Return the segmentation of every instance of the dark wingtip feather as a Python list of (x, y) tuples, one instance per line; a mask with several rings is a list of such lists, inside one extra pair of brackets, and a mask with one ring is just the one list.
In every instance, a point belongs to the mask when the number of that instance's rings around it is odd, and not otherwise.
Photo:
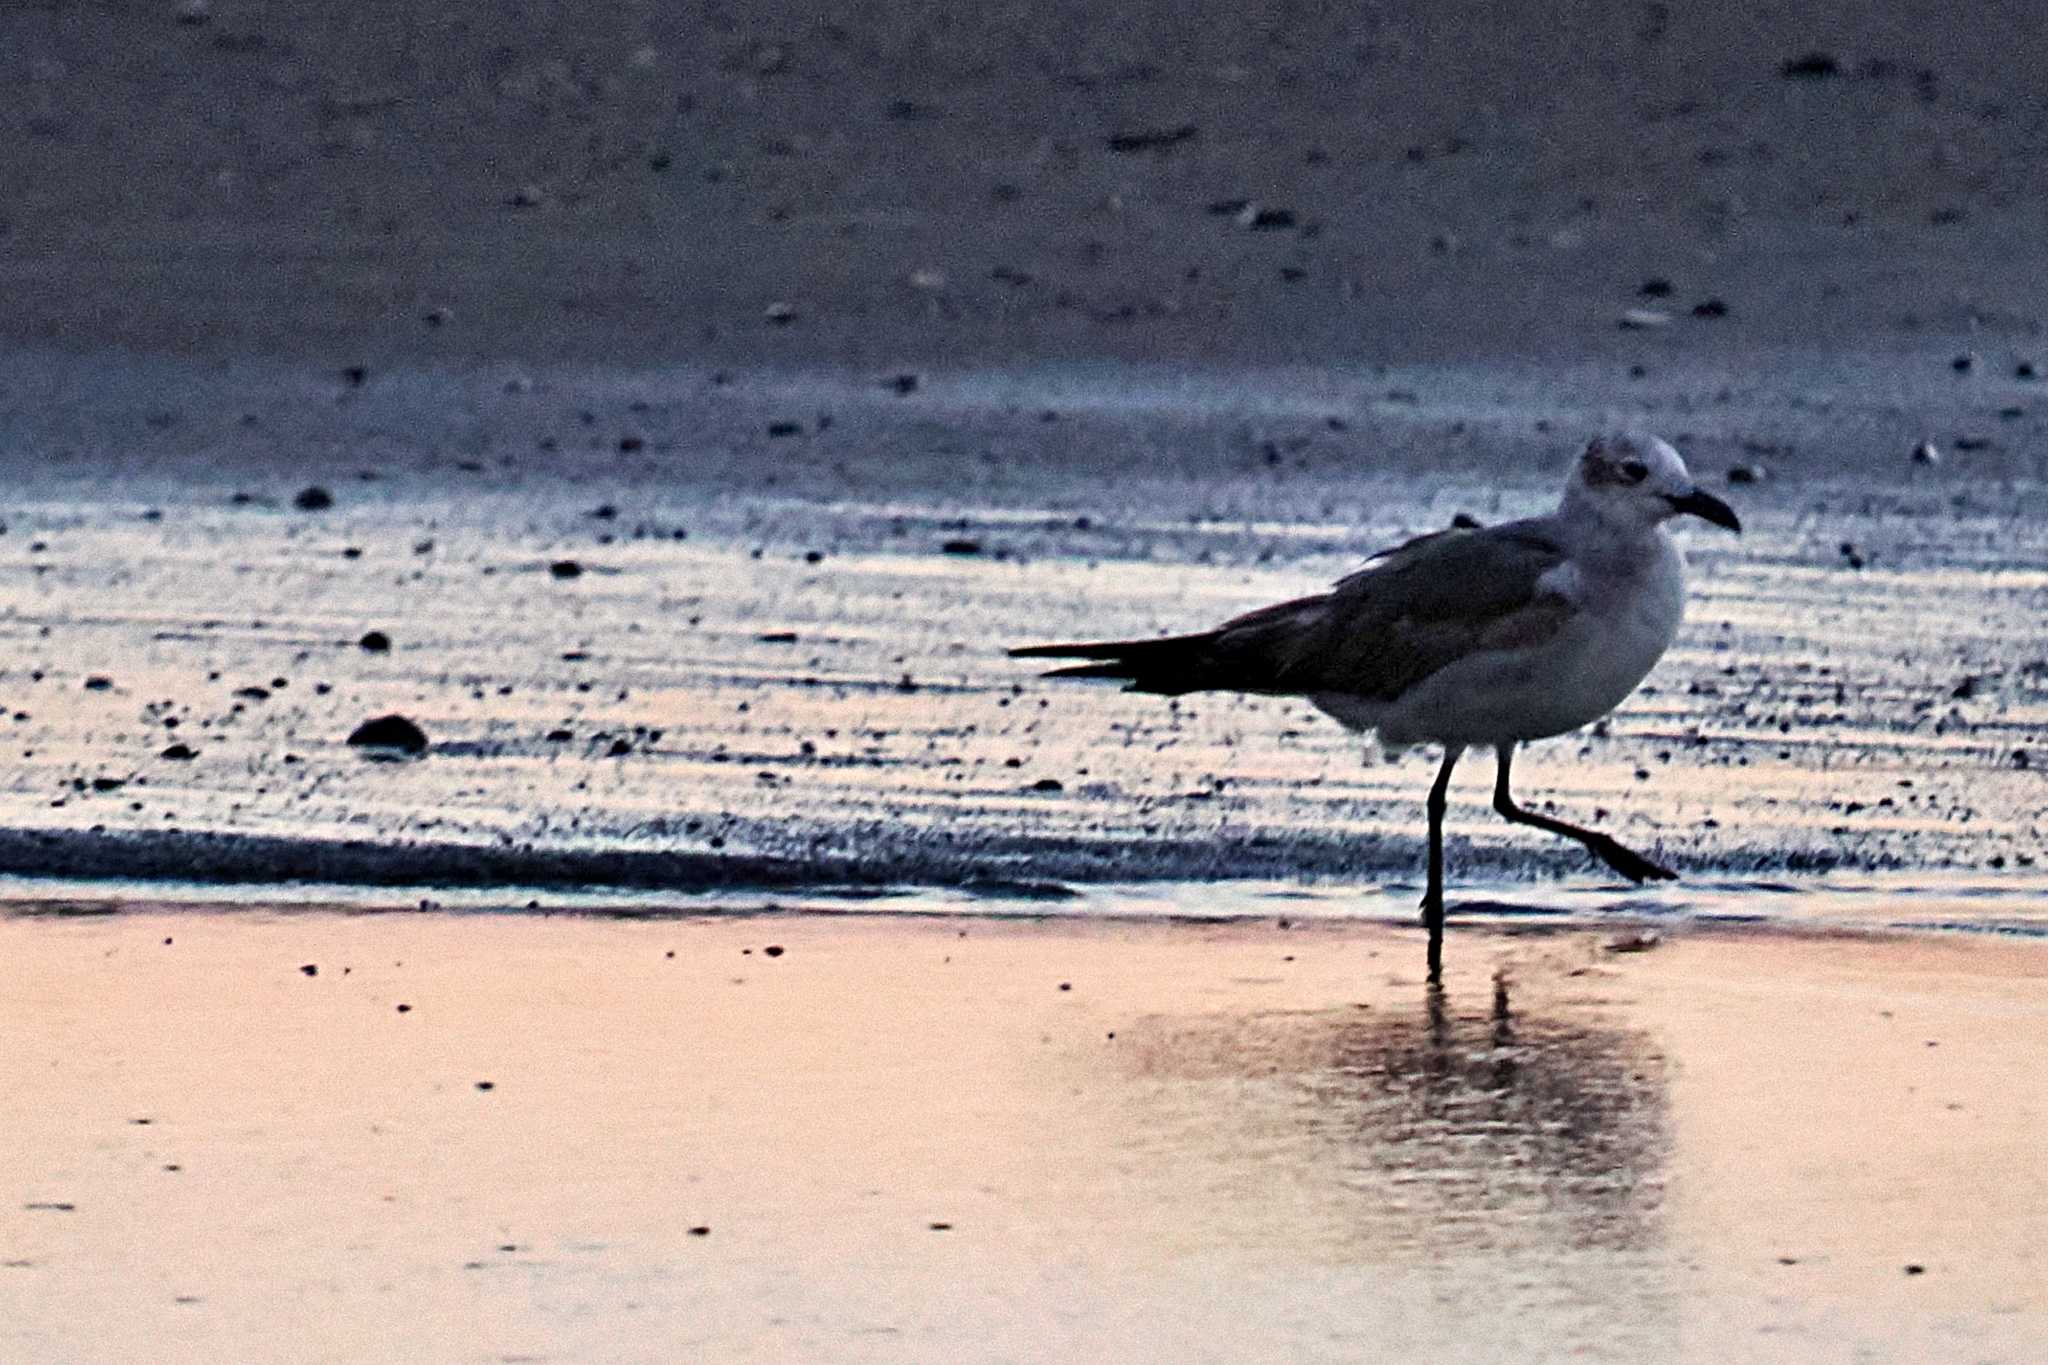
[(1077, 665), (1049, 670), (1039, 676), (1047, 678), (1131, 680), (1135, 675), (1128, 665), (1120, 662)]
[(1014, 658), (1050, 657), (1112, 659), (1120, 657), (1147, 642), (1122, 641), (1118, 642), (1073, 642), (1014, 647), (1008, 651), (1008, 656)]

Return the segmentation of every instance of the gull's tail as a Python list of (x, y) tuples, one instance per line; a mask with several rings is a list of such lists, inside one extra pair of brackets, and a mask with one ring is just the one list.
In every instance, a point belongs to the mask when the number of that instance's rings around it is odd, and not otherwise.
[(1079, 658), (1096, 662), (1048, 670), (1043, 676), (1051, 678), (1094, 678), (1126, 681), (1129, 690), (1174, 696), (1224, 685), (1213, 679), (1214, 651), (1219, 631), (1143, 640), (1059, 643), (1009, 649), (1012, 658)]

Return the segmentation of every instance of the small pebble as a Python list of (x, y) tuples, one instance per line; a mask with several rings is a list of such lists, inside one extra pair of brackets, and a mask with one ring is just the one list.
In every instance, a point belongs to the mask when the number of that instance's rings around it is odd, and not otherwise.
[(1780, 64), (1780, 74), (1782, 78), (1814, 80), (1836, 77), (1840, 71), (1839, 63), (1832, 55), (1816, 50), (1786, 60)]
[(1942, 462), (1942, 453), (1932, 441), (1923, 441), (1914, 447), (1911, 453), (1911, 459), (1914, 464), (1924, 466), (1936, 466)]
[(429, 743), (422, 729), (406, 716), (392, 713), (366, 721), (351, 732), (346, 741), (349, 746), (394, 750), (413, 755), (424, 753)]

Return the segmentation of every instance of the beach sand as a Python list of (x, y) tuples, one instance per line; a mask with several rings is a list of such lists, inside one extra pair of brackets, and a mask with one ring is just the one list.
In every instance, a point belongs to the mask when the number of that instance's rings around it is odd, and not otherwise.
[(820, 915), (671, 920), (282, 912), (141, 911), (0, 921), (5, 1169), (0, 1216), (0, 1356), (24, 1360), (1500, 1360), (2036, 1360), (2048, 1344), (2037, 1057), (2048, 1036), (2048, 950), (2033, 942), (1687, 932), (1642, 951), (1611, 933), (1454, 934), (1443, 995), (1425, 990), (1414, 933), (1377, 926), (1070, 922)]
[[(2048, 32), (2027, 5), (1636, 6), (1101, 4), (721, 6), (211, 3), (0, 8), (0, 728), (0, 1360), (2038, 1360), (2048, 1355), (2041, 1160), (2048, 574), (2048, 322), (2040, 281)], [(1452, 899), (1466, 898), (1442, 996), (1424, 990), (1412, 917), (1427, 756), (1361, 767), (1358, 743), (1299, 704), (1040, 685), (1006, 644), (1188, 629), (1321, 586), (1401, 536), (1544, 510), (1583, 440), (1618, 424), (1667, 435), (1750, 530), (1696, 535), (1691, 618), (1668, 659), (1611, 721), (1529, 754), (1522, 794), (1656, 852), (1685, 880), (1638, 896), (1593, 882), (1579, 853), (1501, 826), (1474, 771), (1452, 793)], [(423, 757), (368, 763), (345, 737), (392, 710), (426, 728)], [(755, 914), (779, 904), (967, 910), (963, 917)], [(1178, 917), (1277, 908), (1297, 925), (1119, 919), (1135, 906)], [(581, 896), (584, 910), (704, 907), (704, 920), (549, 914)], [(309, 900), (455, 908), (351, 915)], [(1609, 952), (1654, 920), (1661, 947)]]

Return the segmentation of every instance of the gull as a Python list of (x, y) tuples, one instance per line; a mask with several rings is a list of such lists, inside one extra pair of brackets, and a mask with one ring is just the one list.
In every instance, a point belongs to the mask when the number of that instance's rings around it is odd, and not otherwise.
[(1503, 818), (1575, 840), (1614, 871), (1635, 882), (1677, 875), (1605, 834), (1522, 808), (1512, 798), (1509, 775), (1518, 744), (1569, 732), (1606, 716), (1636, 688), (1674, 639), (1685, 602), (1685, 560), (1665, 523), (1687, 514), (1739, 533), (1741, 523), (1729, 505), (1699, 488), (1675, 448), (1654, 436), (1618, 432), (1593, 439), (1573, 466), (1555, 512), (1490, 527), (1458, 525), (1382, 551), (1327, 592), (1255, 610), (1200, 633), (1155, 639), (1048, 644), (1011, 649), (1011, 657), (1079, 658), (1096, 662), (1051, 670), (1045, 677), (1123, 680), (1127, 690), (1173, 696), (1208, 690), (1303, 697), (1353, 732), (1373, 732), (1390, 752), (1421, 742), (1441, 745), (1443, 756), (1428, 798), (1428, 881), (1422, 904), (1431, 979), (1440, 978), (1444, 905), (1442, 827), (1452, 769), (1469, 746), (1491, 746), (1498, 757), (1493, 806)]

